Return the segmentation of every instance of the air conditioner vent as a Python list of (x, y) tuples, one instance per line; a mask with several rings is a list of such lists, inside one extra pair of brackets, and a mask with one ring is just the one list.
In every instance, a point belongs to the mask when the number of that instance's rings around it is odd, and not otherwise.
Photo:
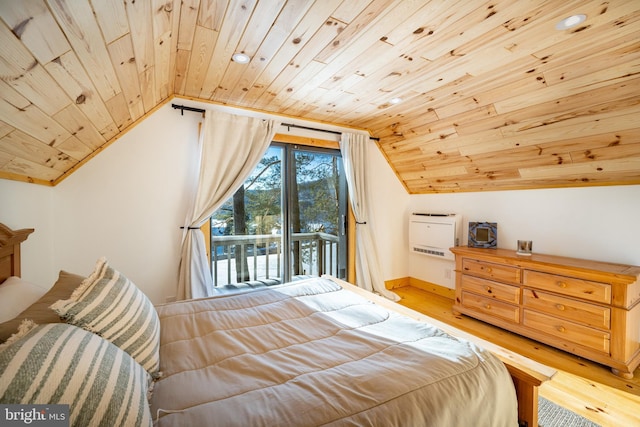
[(454, 260), (454, 254), (448, 249), (459, 244), (459, 237), (461, 233), (461, 216), (454, 214), (422, 213), (415, 213), (411, 215), (409, 222), (409, 228), (410, 250), (416, 253), (445, 259)]
[(445, 253), (441, 251), (419, 248), (420, 247), (415, 247), (414, 246), (413, 251), (430, 255), (445, 257)]

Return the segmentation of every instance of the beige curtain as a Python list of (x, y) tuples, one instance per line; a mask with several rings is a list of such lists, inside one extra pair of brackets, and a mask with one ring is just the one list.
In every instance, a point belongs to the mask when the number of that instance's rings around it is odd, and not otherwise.
[(386, 289), (379, 267), (377, 246), (373, 235), (371, 222), (372, 218), (368, 202), (371, 198), (368, 186), (366, 166), (367, 154), (372, 144), (369, 140), (368, 136), (361, 134), (342, 133), (340, 144), (340, 148), (343, 160), (351, 205), (356, 221), (356, 285), (369, 291), (377, 293), (396, 302), (400, 299), (398, 295)]
[(178, 300), (206, 297), (212, 295), (213, 283), (203, 235), (198, 229), (242, 184), (260, 161), (270, 144), (280, 123), (273, 120), (267, 120), (212, 111), (206, 111), (200, 138), (201, 160), (197, 192), (188, 217), (183, 238), (177, 295)]

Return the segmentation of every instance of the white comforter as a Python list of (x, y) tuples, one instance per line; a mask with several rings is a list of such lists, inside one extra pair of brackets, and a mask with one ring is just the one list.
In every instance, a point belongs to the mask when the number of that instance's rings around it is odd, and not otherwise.
[(249, 292), (157, 306), (161, 322), (160, 360), (163, 377), (155, 385), (151, 404), (153, 417), (159, 416), (159, 426), (374, 426), (517, 426), (517, 403), (512, 381), (504, 365), (495, 356), (471, 343), (454, 338), (431, 326), (388, 311), (326, 279), (312, 279)]

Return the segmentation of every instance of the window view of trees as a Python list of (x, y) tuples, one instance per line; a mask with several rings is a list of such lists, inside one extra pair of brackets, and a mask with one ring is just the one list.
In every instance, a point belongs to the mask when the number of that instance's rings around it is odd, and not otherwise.
[[(346, 199), (340, 183), (344, 178), (341, 167), (341, 158), (335, 153), (308, 151), (293, 151), (290, 156), (283, 146), (273, 145), (268, 151), (244, 184), (212, 217), (212, 261), (225, 264), (235, 272), (226, 272), (230, 283), (246, 282), (264, 277), (282, 279), (282, 264), (290, 260), (289, 270), (292, 276), (307, 274), (322, 274), (324, 269), (319, 263), (328, 261), (324, 248), (331, 239), (337, 242), (342, 226), (340, 209)], [(283, 218), (288, 218), (291, 241), (285, 245), (283, 241)], [(338, 249), (336, 244), (330, 251), (332, 257), (337, 257)], [(287, 260), (280, 258), (286, 249), (292, 254)], [(256, 265), (264, 260), (269, 264), (265, 267)], [(289, 214), (283, 216), (283, 203)], [(213, 247), (214, 242), (227, 244)], [(224, 239), (224, 235), (237, 237)]]

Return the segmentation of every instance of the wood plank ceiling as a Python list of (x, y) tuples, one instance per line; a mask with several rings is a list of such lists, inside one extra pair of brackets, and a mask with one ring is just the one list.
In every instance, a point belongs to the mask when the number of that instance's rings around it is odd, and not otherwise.
[[(154, 109), (175, 96), (271, 112), (368, 130), (408, 191), (413, 194), (423, 193), (640, 183), (640, 0), (527, 0), (103, 0), (0, 0), (0, 178), (55, 185)], [(586, 14), (587, 20), (573, 29), (555, 30), (556, 22), (575, 13)], [(245, 52), (252, 60), (246, 66), (231, 61), (233, 52)]]

